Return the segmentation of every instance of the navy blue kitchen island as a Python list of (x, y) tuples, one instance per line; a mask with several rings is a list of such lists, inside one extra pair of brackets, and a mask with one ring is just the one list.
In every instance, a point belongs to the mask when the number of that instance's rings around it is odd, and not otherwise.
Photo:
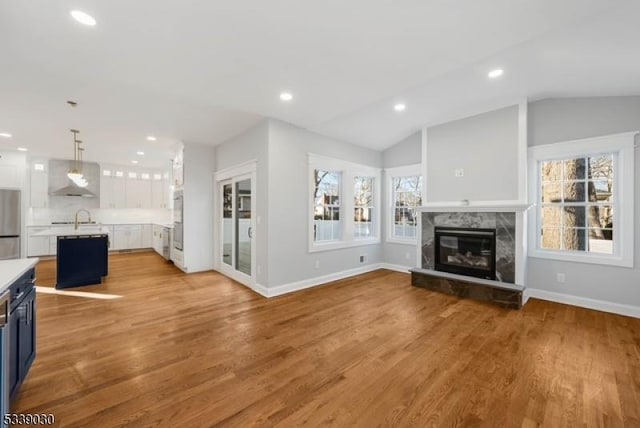
[(101, 284), (103, 277), (108, 276), (108, 257), (109, 239), (107, 234), (76, 234), (72, 235), (57, 236), (57, 277), (56, 288), (61, 289), (88, 285)]

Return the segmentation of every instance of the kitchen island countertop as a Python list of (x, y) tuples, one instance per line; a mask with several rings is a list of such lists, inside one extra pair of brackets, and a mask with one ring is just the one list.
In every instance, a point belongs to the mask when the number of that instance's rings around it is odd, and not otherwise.
[(0, 260), (0, 293), (2, 293), (21, 276), (38, 263), (39, 259), (37, 258), (30, 258), (26, 259)]
[(69, 236), (92, 235), (109, 235), (109, 228), (104, 226), (97, 226), (85, 227), (87, 226), (76, 229), (73, 227), (55, 227), (38, 232), (33, 234), (32, 236)]

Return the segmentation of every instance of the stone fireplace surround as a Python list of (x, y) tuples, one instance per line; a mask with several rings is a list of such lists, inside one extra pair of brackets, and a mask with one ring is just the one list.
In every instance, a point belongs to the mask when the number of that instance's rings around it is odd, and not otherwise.
[[(474, 204), (446, 205), (436, 204), (420, 207), (420, 240), (418, 248), (420, 264), (418, 268), (412, 270), (412, 281), (414, 285), (463, 297), (470, 297), (494, 302), (507, 307), (520, 308), (524, 303), (526, 248), (526, 212), (531, 206), (527, 204), (502, 204), (498, 203), (486, 204)], [(435, 270), (435, 238), (434, 229), (438, 227), (450, 227), (492, 229), (496, 229), (496, 281), (442, 272)]]

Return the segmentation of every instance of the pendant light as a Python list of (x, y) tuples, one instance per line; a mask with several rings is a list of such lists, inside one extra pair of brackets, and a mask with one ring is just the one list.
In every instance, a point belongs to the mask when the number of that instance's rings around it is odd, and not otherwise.
[(84, 178), (82, 172), (82, 151), (85, 150), (80, 147), (82, 141), (77, 139), (78, 130), (70, 129), (73, 135), (74, 145), (74, 158), (73, 163), (71, 169), (67, 172), (67, 177), (79, 187), (85, 187), (89, 184)]

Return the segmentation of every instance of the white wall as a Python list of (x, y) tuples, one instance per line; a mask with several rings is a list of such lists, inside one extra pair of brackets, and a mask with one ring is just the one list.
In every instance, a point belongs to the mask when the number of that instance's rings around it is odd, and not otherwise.
[[(387, 176), (385, 172), (383, 179), (385, 185), (383, 189), (383, 219), (384, 223), (382, 228), (383, 232), (383, 258), (384, 262), (398, 267), (402, 266), (408, 268), (415, 267), (415, 261), (416, 243), (402, 244), (386, 242), (387, 232), (387, 224), (391, 213), (390, 208), (389, 191), (386, 186), (387, 184)], [(402, 140), (382, 153), (384, 169), (402, 166), (413, 165), (421, 163), (422, 155), (422, 132), (419, 131)]]
[[(610, 97), (588, 98), (553, 99), (537, 101), (529, 104), (529, 145), (532, 146), (617, 133), (640, 130), (640, 96), (633, 97)], [(640, 314), (640, 184), (640, 152), (636, 149), (635, 184), (635, 268), (625, 268), (529, 258), (527, 281), (527, 287), (558, 293), (637, 307)], [(565, 273), (566, 283), (560, 283), (556, 281), (557, 273)]]
[[(518, 199), (518, 132), (519, 126), (518, 105), (427, 128), (427, 174), (425, 182), (426, 188), (427, 202), (458, 202), (465, 199), (472, 201), (505, 201)], [(455, 169), (464, 169), (464, 177), (455, 177)]]
[(213, 220), (214, 216), (213, 205), (214, 189), (213, 182), (215, 147), (190, 143), (184, 143), (184, 199), (183, 203), (184, 213), (183, 222), (184, 230), (183, 243), (184, 265), (189, 272), (196, 272), (210, 270), (214, 268), (214, 244), (215, 240)]
[[(268, 282), (267, 244), (268, 240), (268, 208), (267, 204), (268, 190), (268, 163), (267, 150), (269, 122), (265, 120), (256, 126), (232, 138), (216, 147), (215, 166), (216, 172), (233, 167), (248, 161), (257, 160), (256, 187), (252, 196), (256, 199), (256, 214), (257, 218), (256, 231), (253, 235), (256, 243), (256, 282), (265, 286)], [(216, 188), (216, 197), (219, 197), (218, 190)], [(219, 219), (218, 213), (215, 219)]]
[[(268, 179), (268, 228), (269, 232), (268, 251), (268, 280), (267, 287), (272, 288), (363, 267), (359, 260), (360, 254), (368, 254), (368, 264), (382, 263), (382, 248), (380, 244), (312, 253), (308, 252), (309, 198), (308, 154), (313, 153), (375, 167), (382, 167), (382, 156), (381, 152), (342, 142), (275, 120), (269, 120), (268, 160), (269, 164)], [(315, 268), (315, 261), (319, 261), (319, 268)]]

